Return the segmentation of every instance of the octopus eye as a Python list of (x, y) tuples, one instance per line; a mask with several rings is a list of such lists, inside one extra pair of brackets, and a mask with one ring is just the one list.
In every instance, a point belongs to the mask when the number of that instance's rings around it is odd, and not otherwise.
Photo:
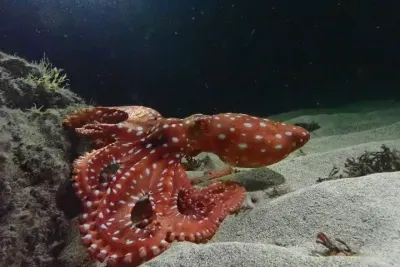
[(207, 129), (208, 128), (205, 120), (201, 120), (196, 123), (198, 123), (200, 128), (202, 131), (206, 131)]
[(145, 146), (149, 144), (150, 144), (154, 147), (159, 147), (168, 142), (168, 138), (164, 133), (162, 130), (159, 134), (155, 135), (152, 136), (148, 138), (148, 142), (146, 142)]

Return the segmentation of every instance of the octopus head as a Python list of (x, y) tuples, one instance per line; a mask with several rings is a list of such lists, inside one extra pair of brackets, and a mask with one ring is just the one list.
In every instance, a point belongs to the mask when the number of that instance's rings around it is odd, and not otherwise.
[(188, 129), (188, 135), (191, 142), (191, 147), (198, 150), (214, 153), (218, 155), (221, 159), (232, 166), (243, 167), (257, 167), (266, 166), (277, 162), (285, 158), (292, 152), (302, 147), (308, 142), (310, 135), (304, 128), (277, 122), (244, 114), (225, 113), (212, 116), (198, 115), (192, 116), (186, 119), (186, 123), (190, 125)]

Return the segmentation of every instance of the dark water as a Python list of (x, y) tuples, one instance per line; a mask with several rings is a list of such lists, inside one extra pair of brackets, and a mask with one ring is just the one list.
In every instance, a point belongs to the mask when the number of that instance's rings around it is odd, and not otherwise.
[(70, 78), (72, 90), (102, 105), (142, 104), (150, 106), (169, 116), (181, 116), (193, 113), (210, 113), (231, 111), (265, 115), (301, 108), (334, 106), (364, 99), (398, 99), (400, 95), (400, 17), (398, 13), (400, 5), (397, 1), (287, 1), (209, 1), (132, 0), (118, 1), (92, 0), (47, 0), (2, 0), (0, 4), (0, 49), (8, 53), (14, 53), (31, 60), (39, 60), (45, 53), (55, 65), (66, 70)]

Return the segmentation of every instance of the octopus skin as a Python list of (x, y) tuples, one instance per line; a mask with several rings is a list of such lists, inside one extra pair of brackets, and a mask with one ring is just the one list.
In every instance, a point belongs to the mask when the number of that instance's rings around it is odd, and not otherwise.
[[(183, 119), (173, 118), (163, 118), (156, 110), (139, 106), (125, 106), (123, 107), (97, 107), (78, 110), (69, 115), (64, 122), (65, 127), (74, 129), (80, 135), (93, 141), (95, 149), (75, 160), (73, 180), (76, 193), (84, 205), (84, 212), (80, 217), (80, 230), (83, 242), (88, 248), (89, 253), (94, 259), (104, 262), (109, 266), (136, 266), (155, 257), (167, 249), (175, 241), (186, 241), (198, 243), (206, 242), (214, 235), (222, 221), (229, 215), (239, 210), (244, 200), (246, 190), (240, 185), (233, 182), (216, 182), (201, 188), (192, 185), (181, 163), (181, 159), (186, 156), (195, 156), (201, 152), (209, 152), (214, 153), (231, 166), (248, 167), (257, 167), (270, 165), (283, 159), (292, 152), (306, 144), (310, 137), (309, 133), (302, 128), (244, 114), (227, 113), (214, 115), (205, 115), (197, 114)], [(110, 171), (110, 166), (116, 167), (115, 171)]]

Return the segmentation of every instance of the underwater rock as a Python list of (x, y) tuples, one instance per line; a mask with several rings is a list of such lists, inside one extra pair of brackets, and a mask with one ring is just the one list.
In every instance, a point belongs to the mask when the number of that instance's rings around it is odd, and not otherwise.
[(50, 90), (43, 84), (36, 84), (26, 78), (30, 75), (41, 75), (42, 69), (36, 64), (30, 63), (23, 59), (0, 52), (0, 225), (0, 258), (1, 266), (54, 266), (58, 264), (57, 257), (65, 244), (65, 237), (70, 225), (67, 217), (56, 205), (56, 193), (60, 184), (64, 181), (70, 180), (73, 149), (60, 125), (65, 113), (77, 106), (83, 105), (84, 101), (67, 89)]
[[(23, 109), (39, 108), (43, 111), (49, 108), (66, 108), (72, 105), (83, 104), (83, 100), (78, 96), (60, 83), (59, 84), (56, 78), (50, 75), (60, 75), (61, 70), (54, 67), (47, 60), (43, 60), (39, 63), (30, 63), (23, 59), (0, 52), (0, 106)], [(56, 68), (58, 74), (53, 73)]]

